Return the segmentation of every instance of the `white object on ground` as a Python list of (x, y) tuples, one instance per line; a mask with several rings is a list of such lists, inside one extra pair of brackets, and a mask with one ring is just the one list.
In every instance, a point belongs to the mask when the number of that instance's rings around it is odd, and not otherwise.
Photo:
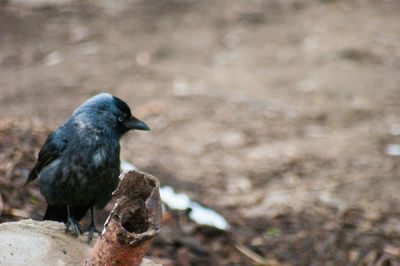
[(121, 166), (119, 167), (123, 170), (121, 171), (137, 170), (138, 170), (138, 168), (132, 164), (126, 161), (122, 160), (121, 162)]
[(226, 230), (229, 229), (229, 225), (225, 218), (213, 210), (205, 207), (196, 202), (191, 200), (186, 194), (180, 193), (175, 193), (172, 187), (166, 186), (160, 188), (160, 194), (162, 201), (172, 209), (180, 210), (184, 210), (190, 208), (191, 212), (189, 213), (189, 217), (197, 223), (212, 226), (222, 230)]
[[(176, 210), (185, 210), (189, 208), (191, 209), (189, 216), (192, 220), (199, 224), (203, 224), (215, 227), (222, 230), (226, 230), (229, 229), (229, 225), (225, 218), (213, 210), (205, 207), (194, 201), (190, 200), (189, 196), (183, 193), (175, 193), (173, 188), (169, 186), (160, 187), (160, 192), (161, 200), (169, 207)], [(126, 161), (121, 161), (121, 167), (122, 171), (138, 170), (134, 165)]]
[(392, 124), (390, 130), (391, 135), (396, 136), (400, 135), (400, 124)]
[(386, 153), (387, 155), (396, 156), (400, 156), (400, 144), (391, 144), (387, 145), (386, 149)]

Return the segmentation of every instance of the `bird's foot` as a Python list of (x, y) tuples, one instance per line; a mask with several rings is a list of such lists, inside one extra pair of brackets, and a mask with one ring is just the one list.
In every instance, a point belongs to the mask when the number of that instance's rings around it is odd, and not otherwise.
[(66, 233), (70, 231), (69, 230), (70, 226), (72, 226), (72, 230), (74, 235), (78, 235), (78, 233), (79, 231), (79, 234), (83, 234), (83, 230), (84, 231), (82, 227), (77, 220), (76, 220), (72, 217), (68, 217), (68, 220), (65, 225), (65, 231)]
[(84, 232), (89, 232), (88, 238), (88, 242), (86, 243), (90, 243), (93, 237), (94, 232), (96, 232), (100, 237), (101, 233), (100, 231), (96, 229), (95, 225), (95, 221), (94, 214), (93, 206), (90, 207), (91, 218), (91, 222), (88, 228), (84, 230), (86, 231)]
[(100, 231), (96, 228), (94, 224), (90, 224), (88, 228), (84, 229), (84, 233), (87, 232), (89, 232), (88, 237), (88, 243), (90, 243), (93, 238), (93, 234), (96, 233), (100, 236), (101, 235), (101, 231)]

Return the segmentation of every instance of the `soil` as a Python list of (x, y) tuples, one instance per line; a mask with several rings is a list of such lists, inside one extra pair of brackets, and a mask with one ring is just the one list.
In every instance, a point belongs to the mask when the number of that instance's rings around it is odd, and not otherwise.
[[(18, 220), (25, 216), (40, 219), (46, 206), (36, 183), (24, 186), (25, 178), (49, 132), (60, 126), (83, 101), (99, 92), (109, 92), (123, 99), (133, 107), (133, 113), (150, 125), (152, 132), (130, 132), (121, 142), (123, 159), (158, 177), (163, 185), (169, 185), (222, 214), (232, 226), (227, 232), (189, 222), (186, 211), (166, 213), (164, 229), (148, 254), (163, 265), (282, 265), (396, 265), (400, 263), (399, 151), (400, 131), (400, 49), (400, 4), (394, 0), (287, 0), (253, 1), (139, 0), (96, 1), (2, 0), (0, 7), (0, 221)], [(108, 209), (98, 216), (98, 225), (104, 221)]]

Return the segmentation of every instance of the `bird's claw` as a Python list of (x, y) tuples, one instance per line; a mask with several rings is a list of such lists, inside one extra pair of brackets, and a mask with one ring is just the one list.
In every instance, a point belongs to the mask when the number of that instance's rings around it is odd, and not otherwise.
[(86, 229), (84, 229), (84, 233), (87, 232), (89, 232), (88, 237), (88, 243), (90, 243), (93, 238), (93, 234), (96, 233), (100, 236), (101, 235), (101, 231), (100, 231), (96, 228), (94, 224), (90, 224), (90, 226)]
[(79, 234), (83, 234), (83, 230), (84, 231), (82, 227), (79, 223), (79, 222), (74, 219), (75, 218), (69, 217), (68, 216), (68, 220), (65, 225), (65, 231), (66, 233), (70, 231), (69, 230), (70, 226), (72, 226), (72, 230), (74, 235), (78, 235), (78, 233), (79, 231)]

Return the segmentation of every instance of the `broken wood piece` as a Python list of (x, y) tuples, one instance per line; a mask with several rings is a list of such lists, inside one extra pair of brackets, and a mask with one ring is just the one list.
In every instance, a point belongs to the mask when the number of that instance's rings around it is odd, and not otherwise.
[(117, 189), (114, 193), (114, 197), (116, 197), (116, 202), (106, 222), (101, 236), (96, 243), (91, 253), (91, 257), (85, 262), (85, 265), (139, 265), (151, 243), (161, 229), (162, 215), (161, 199), (159, 193), (159, 181), (154, 176), (138, 171), (132, 170), (121, 175), (121, 180)]

